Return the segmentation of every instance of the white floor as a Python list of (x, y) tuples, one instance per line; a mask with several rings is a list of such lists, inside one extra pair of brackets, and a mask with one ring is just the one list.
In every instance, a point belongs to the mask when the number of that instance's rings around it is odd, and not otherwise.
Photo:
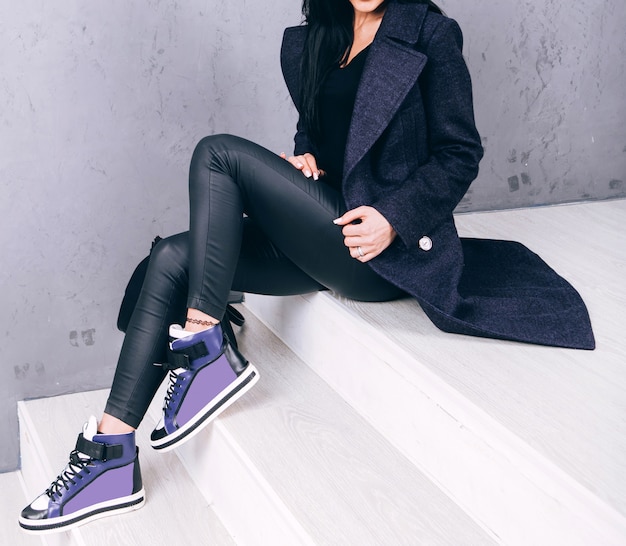
[(28, 502), (24, 495), (19, 472), (0, 473), (0, 489), (3, 493), (0, 496), (0, 544), (4, 546), (30, 546), (41, 545), (40, 539), (26, 534), (22, 532), (17, 523), (17, 519), (20, 512)]

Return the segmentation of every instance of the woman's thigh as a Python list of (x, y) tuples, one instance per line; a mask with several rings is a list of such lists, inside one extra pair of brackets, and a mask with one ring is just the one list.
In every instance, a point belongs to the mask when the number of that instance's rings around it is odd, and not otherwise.
[(238, 261), (232, 285), (232, 290), (243, 292), (272, 295), (292, 295), (313, 292), (326, 289), (325, 287), (307, 274), (286, 257), (260, 229), (250, 217), (244, 219), (242, 243)]

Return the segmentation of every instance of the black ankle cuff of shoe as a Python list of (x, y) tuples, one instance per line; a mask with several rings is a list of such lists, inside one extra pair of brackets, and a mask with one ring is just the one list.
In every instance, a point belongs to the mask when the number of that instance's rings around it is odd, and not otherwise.
[(85, 439), (83, 433), (80, 433), (76, 443), (76, 451), (82, 453), (95, 460), (104, 461), (121, 458), (123, 454), (123, 446), (120, 444), (112, 444), (112, 445), (95, 442)]

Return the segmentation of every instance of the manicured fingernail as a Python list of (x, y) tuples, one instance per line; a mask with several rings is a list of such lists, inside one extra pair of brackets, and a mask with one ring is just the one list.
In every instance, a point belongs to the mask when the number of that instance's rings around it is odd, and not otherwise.
[(312, 174), (310, 170), (306, 169), (305, 171), (304, 169), (304, 175), (308, 178), (312, 176)]
[(319, 174), (317, 171), (313, 173), (313, 177), (316, 182), (319, 178)]
[(334, 224), (338, 224), (340, 222), (340, 218), (336, 218), (338, 219), (334, 219), (333, 222)]

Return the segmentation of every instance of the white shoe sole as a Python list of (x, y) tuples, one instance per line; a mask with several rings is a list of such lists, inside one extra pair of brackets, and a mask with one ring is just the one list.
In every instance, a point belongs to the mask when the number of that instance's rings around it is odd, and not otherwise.
[(87, 507), (79, 511), (63, 516), (51, 519), (35, 520), (31, 520), (19, 517), (19, 524), (26, 533), (33, 534), (48, 534), (58, 532), (67, 531), (97, 519), (136, 510), (142, 507), (145, 502), (145, 493), (143, 487), (141, 491), (129, 496), (115, 499)]
[(231, 384), (212, 399), (203, 409), (198, 412), (194, 418), (179, 429), (161, 439), (154, 441), (150, 440), (150, 443), (153, 448), (162, 452), (167, 452), (184, 443), (190, 439), (198, 433), (215, 418), (234, 403), (244, 394), (254, 386), (259, 378), (259, 374), (257, 370), (253, 365), (249, 363), (245, 371)]

